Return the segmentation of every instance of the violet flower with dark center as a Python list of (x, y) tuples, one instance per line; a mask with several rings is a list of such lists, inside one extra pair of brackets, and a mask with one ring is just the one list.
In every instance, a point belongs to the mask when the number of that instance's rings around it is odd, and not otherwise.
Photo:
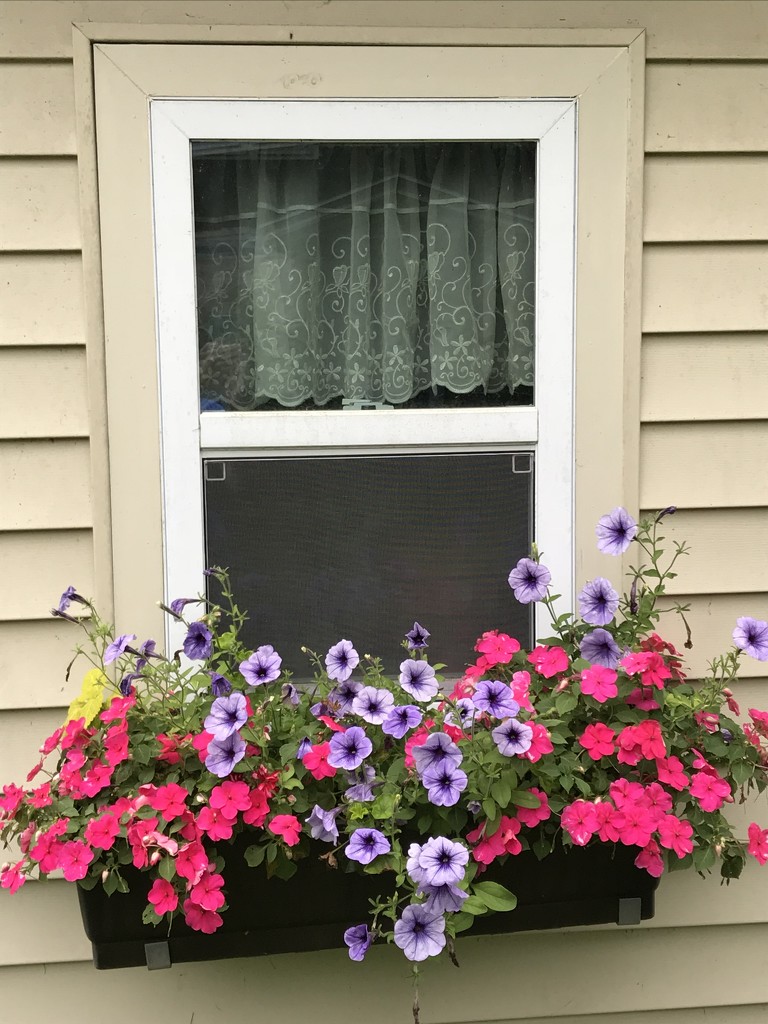
[(372, 942), (372, 937), (366, 924), (360, 924), (347, 929), (344, 933), (344, 941), (348, 948), (349, 956), (351, 960), (359, 962), (363, 960)]
[(300, 760), (312, 749), (313, 744), (309, 738), (305, 738), (301, 740), (297, 749), (296, 758)]
[(415, 620), (413, 627), (405, 635), (407, 642), (408, 648), (413, 650), (426, 648), (428, 646), (427, 641), (431, 635), (430, 632), (423, 627)]
[(439, 767), (446, 762), (451, 765), (457, 767), (461, 764), (463, 757), (458, 747), (445, 732), (434, 732), (428, 737), (424, 744), (414, 747), (412, 752), (417, 771), (421, 777), (428, 770)]
[(69, 585), (61, 596), (56, 611), (61, 614), (67, 611), (72, 601), (89, 607), (89, 602), (79, 594), (73, 586)]
[(204, 660), (211, 656), (212, 650), (212, 634), (204, 622), (197, 621), (190, 624), (183, 646), (184, 653), (191, 660)]
[(428, 768), (421, 777), (422, 783), (427, 790), (428, 801), (437, 806), (452, 806), (457, 803), (462, 792), (466, 789), (468, 781), (467, 776), (461, 769), (445, 760), (440, 766)]
[(338, 828), (336, 824), (336, 817), (340, 812), (340, 807), (327, 811), (316, 804), (311, 813), (304, 821), (310, 825), (310, 833), (313, 838), (322, 842), (337, 843), (339, 836)]
[(379, 856), (391, 852), (391, 843), (379, 830), (371, 828), (360, 828), (353, 832), (345, 849), (345, 854), (347, 858), (365, 865), (369, 864)]
[(387, 716), (382, 723), (382, 731), (386, 734), (398, 739), (402, 738), (411, 730), (417, 727), (422, 720), (422, 712), (414, 705), (392, 707)]
[(406, 868), (408, 875), (417, 886), (421, 886), (424, 881), (424, 872), (420, 865), (419, 860), (421, 853), (423, 849), (423, 845), (416, 843), (411, 843), (408, 849), (408, 854)]
[(154, 658), (162, 659), (162, 656), (155, 651), (156, 645), (156, 641), (152, 639), (148, 639), (140, 645), (137, 654), (138, 656), (136, 664), (137, 671), (142, 671), (149, 659)]
[(300, 694), (296, 686), (289, 682), (285, 682), (281, 688), (281, 701), (286, 706), (298, 706), (300, 699)]
[(133, 683), (135, 679), (143, 678), (140, 673), (133, 672), (126, 675), (122, 678), (118, 688), (123, 696), (128, 696), (134, 691)]
[(125, 651), (125, 650), (136, 638), (136, 634), (124, 634), (117, 637), (106, 649), (103, 660), (105, 665), (116, 661)]
[(170, 613), (180, 619), (186, 605), (196, 603), (201, 603), (201, 599), (198, 597), (193, 598), (180, 598), (172, 600), (169, 606)]
[(405, 908), (400, 919), (394, 925), (394, 942), (401, 949), (408, 960), (418, 962), (439, 954), (446, 945), (445, 918), (422, 905), (412, 904)]
[(517, 715), (521, 706), (513, 699), (511, 687), (501, 681), (495, 680), (483, 680), (478, 683), (472, 698), (473, 705), (478, 711), (485, 712), (493, 717), (501, 719)]
[(239, 670), (249, 685), (254, 687), (272, 682), (279, 677), (282, 663), (282, 658), (271, 645), (262, 645), (247, 659), (240, 663)]
[(374, 788), (380, 786), (382, 782), (375, 782), (376, 772), (372, 766), (362, 765), (353, 773), (348, 773), (347, 778), (350, 784), (344, 795), (349, 801), (360, 802), (370, 802), (375, 799)]
[(751, 617), (739, 617), (733, 633), (733, 639), (736, 647), (759, 661), (768, 661), (768, 622), (757, 620)]
[(363, 685), (353, 700), (352, 709), (353, 713), (361, 717), (366, 721), (372, 724), (379, 725), (383, 723), (394, 703), (394, 696), (387, 690)]
[(597, 546), (600, 551), (607, 554), (617, 556), (622, 554), (627, 550), (638, 531), (637, 523), (631, 515), (622, 507), (617, 507), (599, 519), (595, 529), (598, 539)]
[(401, 663), (399, 681), (403, 689), (416, 699), (420, 701), (426, 701), (432, 699), (438, 693), (438, 684), (435, 678), (435, 670), (427, 661), (407, 659)]
[(619, 606), (619, 596), (607, 579), (598, 577), (585, 585), (578, 597), (580, 614), (583, 620), (591, 625), (604, 626), (611, 622)]
[(526, 604), (541, 601), (546, 596), (548, 587), (551, 581), (551, 572), (544, 566), (529, 558), (521, 558), (508, 576), (508, 582), (518, 602)]
[(460, 843), (452, 841), (444, 837), (429, 838), (421, 849), (418, 858), (422, 881), (430, 886), (438, 886), (446, 884), (456, 884), (462, 881), (469, 858), (469, 853), (466, 847)]
[(220, 778), (228, 776), (233, 770), (236, 764), (245, 757), (246, 744), (238, 732), (235, 732), (222, 741), (214, 739), (209, 742), (205, 762), (206, 768), (213, 774)]
[(346, 680), (335, 687), (330, 691), (327, 697), (328, 703), (333, 706), (336, 716), (341, 717), (351, 712), (354, 699), (364, 685), (358, 681)]
[(342, 733), (334, 733), (330, 741), (330, 748), (327, 761), (333, 767), (352, 771), (357, 768), (372, 751), (373, 746), (362, 727), (353, 726)]
[(656, 524), (657, 523), (661, 522), (662, 519), (668, 515), (674, 515), (677, 511), (677, 506), (671, 505), (659, 511), (655, 519)]
[(224, 676), (214, 671), (210, 671), (209, 674), (211, 678), (211, 691), (215, 697), (223, 697), (228, 695), (232, 690), (232, 683)]
[(468, 893), (463, 891), (453, 884), (444, 884), (436, 886), (422, 886), (419, 890), (422, 894), (428, 897), (423, 905), (426, 910), (438, 914), (443, 914), (447, 912), (460, 912), (464, 902), (468, 897)]
[(359, 663), (359, 656), (352, 643), (346, 639), (342, 639), (327, 652), (325, 660), (326, 667), (329, 678), (342, 682), (346, 681), (351, 675), (354, 669)]
[(512, 718), (506, 720), (490, 733), (500, 753), (510, 757), (525, 753), (532, 746), (533, 732), (531, 726)]
[(613, 669), (617, 668), (621, 655), (621, 650), (610, 632), (600, 627), (584, 635), (580, 644), (580, 652), (582, 657), (591, 663)]
[(209, 715), (204, 719), (204, 728), (218, 741), (222, 741), (241, 729), (247, 720), (247, 709), (245, 696), (238, 690), (229, 695), (220, 697), (213, 701)]

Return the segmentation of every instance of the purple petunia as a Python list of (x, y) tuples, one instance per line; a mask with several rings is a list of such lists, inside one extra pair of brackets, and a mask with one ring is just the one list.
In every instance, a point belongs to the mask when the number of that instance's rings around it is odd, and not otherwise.
[(233, 770), (236, 764), (245, 757), (246, 745), (239, 732), (235, 732), (224, 740), (211, 740), (208, 745), (205, 766), (211, 773), (221, 778), (228, 776)]
[(611, 512), (601, 517), (596, 526), (595, 531), (598, 538), (597, 546), (600, 551), (607, 554), (617, 556), (622, 554), (627, 550), (638, 531), (637, 523), (631, 515), (622, 507), (617, 507)]
[(104, 654), (103, 660), (105, 665), (116, 661), (125, 651), (125, 650), (136, 638), (136, 634), (124, 634), (117, 637), (107, 648)]
[(334, 843), (338, 842), (339, 834), (335, 819), (340, 812), (340, 808), (327, 811), (316, 804), (311, 813), (304, 821), (310, 826), (310, 833), (313, 839), (325, 842)]
[(361, 717), (366, 721), (372, 724), (379, 725), (383, 723), (394, 703), (394, 696), (387, 690), (364, 685), (356, 695), (352, 704), (352, 712)]
[(181, 598), (175, 599), (170, 603), (169, 608), (171, 614), (180, 619), (186, 604), (201, 603), (201, 599), (197, 597), (195, 598)]
[(400, 919), (394, 925), (394, 942), (401, 949), (408, 960), (418, 962), (439, 954), (446, 945), (445, 918), (422, 905), (412, 904), (405, 908)]
[(493, 717), (501, 719), (517, 715), (521, 707), (513, 698), (511, 688), (505, 683), (495, 680), (483, 680), (478, 683), (472, 698), (473, 706), (479, 711), (485, 712)]
[[(445, 722), (450, 725), (458, 724), (463, 730), (471, 726), (477, 716), (478, 712), (471, 698), (465, 697), (457, 700), (455, 704), (455, 713), (452, 711), (445, 715)], [(455, 721), (458, 717), (458, 723)]]
[(427, 641), (430, 636), (430, 632), (423, 627), (415, 620), (413, 627), (405, 635), (408, 648), (413, 650), (418, 649), (423, 649), (428, 646)]
[(369, 766), (362, 765), (353, 773), (348, 773), (347, 778), (350, 783), (344, 794), (348, 800), (358, 802), (371, 802), (375, 799), (374, 788), (381, 785), (381, 782), (374, 782), (376, 774), (375, 769)]
[(159, 658), (163, 657), (155, 652), (156, 641), (152, 639), (148, 639), (140, 645), (138, 651), (139, 657), (137, 658), (136, 667), (138, 671), (142, 671), (147, 664), (149, 658)]
[(469, 856), (467, 848), (460, 843), (452, 841), (444, 837), (429, 838), (426, 843), (422, 845), (418, 855), (418, 863), (420, 870), (419, 882), (431, 886), (438, 886), (446, 884), (456, 884), (463, 879)]
[(621, 650), (609, 631), (601, 628), (597, 628), (584, 636), (580, 644), (580, 652), (582, 657), (594, 665), (600, 665), (608, 668), (615, 669), (621, 657)]
[(548, 587), (551, 581), (551, 572), (544, 566), (530, 558), (522, 558), (510, 573), (508, 579), (509, 586), (511, 587), (518, 602), (526, 604), (541, 601), (546, 595)]
[(386, 734), (398, 739), (402, 738), (412, 729), (419, 725), (422, 720), (422, 713), (415, 705), (405, 705), (403, 706), (396, 706), (391, 709), (382, 723), (382, 731)]
[(360, 828), (353, 832), (345, 849), (345, 853), (348, 859), (367, 865), (379, 856), (391, 852), (391, 843), (379, 830), (371, 828)]
[(282, 663), (282, 658), (271, 645), (262, 645), (246, 660), (240, 663), (239, 670), (249, 685), (254, 687), (272, 682), (279, 677)]
[(401, 663), (399, 680), (403, 689), (416, 699), (420, 701), (426, 701), (432, 699), (438, 693), (438, 684), (435, 678), (435, 670), (428, 662), (421, 660), (407, 659)]
[(428, 911), (440, 914), (448, 912), (457, 912), (461, 910), (464, 902), (468, 897), (468, 893), (463, 891), (453, 884), (445, 884), (436, 886), (426, 886), (420, 887), (420, 892), (428, 897), (423, 906)]
[(604, 626), (611, 622), (618, 608), (619, 602), (619, 596), (607, 579), (598, 577), (585, 585), (578, 597), (580, 614), (583, 620), (591, 625)]
[(229, 695), (220, 697), (213, 701), (209, 715), (204, 719), (204, 727), (206, 731), (212, 734), (215, 740), (222, 741), (241, 729), (247, 719), (246, 697), (240, 692), (236, 691)]
[(232, 690), (232, 683), (223, 675), (214, 671), (209, 672), (211, 680), (211, 691), (215, 697), (223, 697), (228, 695)]
[(768, 661), (768, 622), (750, 617), (739, 617), (733, 633), (733, 639), (736, 647), (760, 661)]
[(325, 661), (328, 677), (343, 683), (348, 679), (359, 662), (359, 656), (352, 643), (345, 639), (343, 639), (330, 648), (326, 655)]
[(128, 696), (134, 691), (133, 683), (135, 679), (144, 678), (138, 673), (129, 673), (122, 678), (119, 687), (120, 691), (123, 696)]
[(343, 936), (345, 944), (349, 947), (349, 956), (351, 960), (359, 962), (363, 960), (372, 942), (372, 938), (367, 925), (363, 923), (349, 928), (345, 931)]
[(61, 596), (56, 611), (59, 615), (65, 613), (70, 606), (72, 601), (86, 606), (90, 603), (76, 592), (75, 587), (70, 585), (66, 589)]
[(186, 656), (191, 660), (204, 660), (211, 656), (212, 650), (212, 634), (204, 622), (196, 621), (190, 624), (187, 634), (183, 643), (183, 649)]
[(296, 686), (289, 682), (285, 682), (281, 688), (281, 700), (284, 705), (296, 707), (300, 701), (300, 693)]
[(427, 791), (428, 801), (437, 806), (452, 806), (457, 803), (462, 792), (466, 789), (468, 781), (466, 773), (448, 761), (443, 761), (440, 765), (432, 767), (425, 771), (421, 777), (422, 782)]
[(363, 729), (354, 725), (342, 733), (334, 733), (330, 741), (330, 750), (328, 756), (328, 763), (333, 767), (351, 771), (357, 768), (372, 751), (373, 745)]
[(353, 700), (362, 688), (363, 684), (359, 682), (350, 680), (346, 680), (335, 687), (329, 693), (327, 699), (329, 704), (333, 706), (336, 715), (340, 717), (352, 711)]
[(490, 733), (500, 753), (510, 757), (524, 753), (531, 748), (533, 737), (533, 731), (530, 725), (521, 722), (514, 718), (509, 718)]
[(445, 732), (436, 732), (429, 735), (425, 743), (413, 748), (412, 752), (417, 771), (421, 777), (428, 770), (439, 767), (446, 762), (456, 767), (461, 764), (463, 757), (458, 747)]
[(296, 758), (300, 760), (311, 750), (313, 745), (311, 740), (308, 738), (302, 738), (297, 749)]

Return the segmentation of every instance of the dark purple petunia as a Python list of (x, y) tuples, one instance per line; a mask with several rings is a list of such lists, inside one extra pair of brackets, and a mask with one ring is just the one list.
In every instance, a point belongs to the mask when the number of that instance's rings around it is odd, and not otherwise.
[(133, 683), (136, 679), (143, 678), (139, 673), (129, 673), (122, 678), (119, 687), (120, 691), (123, 696), (128, 696), (134, 691)]
[(392, 707), (381, 726), (384, 733), (398, 739), (403, 738), (411, 730), (418, 726), (422, 720), (422, 713), (415, 705), (406, 705)]
[(232, 684), (225, 676), (211, 670), (209, 673), (211, 680), (211, 691), (215, 697), (223, 697), (228, 695), (232, 690)]
[(348, 800), (356, 802), (370, 802), (375, 799), (374, 788), (380, 786), (382, 782), (374, 782), (376, 773), (374, 768), (362, 764), (354, 773), (348, 773), (347, 778), (350, 783), (344, 794)]
[(618, 507), (600, 518), (595, 529), (598, 540), (597, 546), (600, 551), (607, 554), (617, 556), (622, 554), (627, 550), (638, 531), (637, 523), (631, 515), (622, 507)]
[(249, 685), (254, 687), (272, 682), (279, 678), (282, 662), (282, 658), (271, 645), (262, 645), (239, 665), (239, 670)]
[(768, 661), (768, 622), (750, 617), (739, 617), (733, 633), (733, 639), (736, 647), (759, 661)]
[(446, 762), (456, 767), (460, 765), (463, 759), (461, 752), (457, 746), (445, 732), (436, 732), (431, 734), (423, 744), (414, 748), (412, 752), (417, 771), (421, 777), (428, 770), (439, 767)]
[(394, 703), (394, 697), (387, 689), (363, 686), (356, 695), (353, 701), (352, 708), (353, 713), (361, 717), (366, 721), (372, 724), (379, 725), (383, 723)]
[(437, 806), (454, 806), (458, 801), (462, 792), (466, 789), (468, 781), (466, 773), (448, 761), (444, 762), (438, 766), (429, 768), (421, 777), (422, 782), (427, 791), (428, 801)]
[(604, 626), (611, 622), (618, 608), (619, 602), (619, 596), (607, 579), (598, 577), (585, 585), (578, 597), (580, 614), (583, 620), (591, 625)]
[(478, 711), (485, 712), (493, 717), (501, 719), (517, 715), (521, 707), (513, 698), (511, 688), (506, 684), (497, 680), (483, 680), (478, 683), (472, 698), (473, 705)]
[(68, 610), (72, 601), (84, 605), (89, 605), (89, 602), (77, 593), (76, 589), (70, 585), (61, 595), (56, 611), (57, 613), (62, 614)]
[(524, 604), (541, 601), (546, 595), (548, 587), (551, 581), (551, 572), (544, 566), (530, 558), (522, 558), (510, 573), (508, 579), (509, 586), (513, 589), (515, 597), (519, 602)]
[(142, 671), (147, 663), (148, 659), (163, 657), (155, 651), (157, 645), (155, 640), (151, 639), (147, 639), (140, 646), (138, 650), (138, 658), (136, 664), (137, 671)]
[(234, 732), (223, 741), (213, 740), (209, 741), (205, 763), (206, 768), (213, 774), (221, 778), (228, 776), (233, 770), (236, 764), (245, 757), (246, 744), (238, 732)]
[(364, 685), (358, 681), (347, 680), (334, 687), (329, 693), (327, 699), (328, 703), (334, 707), (336, 716), (341, 717), (351, 712), (354, 699)]
[(655, 522), (657, 523), (661, 522), (662, 519), (668, 515), (674, 515), (677, 511), (677, 506), (671, 505), (659, 511), (655, 518)]
[(326, 655), (325, 661), (328, 677), (341, 682), (346, 681), (350, 676), (359, 663), (359, 656), (352, 643), (345, 639), (343, 639), (330, 648)]
[(510, 757), (525, 753), (532, 746), (533, 732), (532, 727), (513, 718), (506, 720), (490, 733), (500, 753)]
[(304, 821), (310, 826), (310, 834), (315, 840), (332, 843), (337, 843), (339, 836), (338, 828), (336, 824), (336, 817), (340, 812), (340, 808), (327, 811), (316, 804), (311, 813)]
[(365, 865), (369, 864), (379, 856), (391, 852), (391, 843), (379, 830), (371, 828), (360, 828), (353, 832), (345, 849), (345, 854), (347, 858)]
[(426, 701), (432, 699), (438, 693), (438, 684), (435, 678), (435, 670), (427, 661), (410, 659), (410, 658), (402, 662), (400, 666), (399, 682), (403, 689), (416, 699), (420, 701)]
[(621, 655), (621, 651), (610, 632), (600, 627), (583, 636), (580, 645), (580, 652), (582, 657), (591, 663), (613, 669), (617, 668)]
[(445, 918), (422, 905), (410, 904), (403, 912), (401, 918), (394, 925), (394, 942), (401, 949), (408, 960), (418, 962), (439, 954), (446, 945)]
[(445, 884), (437, 886), (428, 886), (420, 887), (419, 891), (428, 897), (423, 906), (429, 911), (439, 914), (461, 911), (463, 903), (468, 897), (468, 893), (463, 891), (453, 884)]
[(426, 648), (428, 646), (427, 641), (432, 634), (415, 620), (413, 627), (405, 635), (407, 642), (408, 648), (413, 650)]
[(363, 960), (372, 942), (372, 937), (366, 924), (361, 924), (347, 929), (344, 933), (344, 942), (349, 948), (349, 956), (351, 960), (359, 962)]
[(171, 614), (180, 619), (186, 605), (196, 603), (201, 603), (201, 599), (197, 597), (195, 598), (181, 598), (175, 599), (170, 603), (169, 608)]
[(420, 881), (430, 886), (438, 886), (446, 884), (456, 884), (463, 880), (469, 857), (469, 853), (466, 847), (460, 843), (452, 841), (444, 837), (429, 838), (422, 847), (418, 855), (418, 862), (420, 870)]
[(204, 622), (196, 621), (190, 624), (187, 634), (183, 643), (183, 651), (190, 660), (204, 660), (211, 656), (212, 650), (212, 634)]
[(117, 637), (106, 649), (103, 660), (105, 665), (115, 661), (124, 654), (126, 649), (136, 638), (136, 634), (124, 634)]
[(209, 715), (204, 720), (204, 729), (213, 735), (214, 739), (220, 742), (226, 739), (241, 728), (247, 720), (246, 698), (241, 692), (235, 691), (229, 695), (220, 697), (213, 701)]
[(327, 761), (333, 767), (351, 771), (357, 768), (372, 751), (373, 747), (365, 732), (361, 727), (354, 726), (341, 733), (334, 733), (330, 741), (330, 749)]
[(281, 701), (286, 706), (298, 706), (300, 699), (300, 694), (296, 686), (289, 682), (283, 684), (281, 691)]

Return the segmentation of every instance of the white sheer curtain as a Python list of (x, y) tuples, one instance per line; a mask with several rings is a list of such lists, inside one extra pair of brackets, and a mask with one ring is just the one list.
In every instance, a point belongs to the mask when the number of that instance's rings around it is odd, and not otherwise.
[(204, 408), (255, 409), (271, 399), (288, 408), (309, 402), (321, 406), (336, 398), (402, 404), (426, 389), (442, 387), (454, 393), (497, 392), (533, 383), (535, 148), (525, 143), (288, 144), (252, 143), (248, 149), (217, 154), (194, 152), (201, 393)]

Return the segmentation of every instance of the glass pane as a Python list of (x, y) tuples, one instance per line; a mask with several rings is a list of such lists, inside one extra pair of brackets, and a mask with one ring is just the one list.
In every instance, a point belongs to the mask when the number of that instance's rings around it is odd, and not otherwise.
[(380, 655), (389, 670), (395, 670), (404, 656), (400, 641), (416, 619), (431, 632), (430, 654), (457, 676), (473, 658), (473, 645), (480, 633), (497, 627), (527, 644), (532, 640), (532, 607), (518, 604), (507, 583), (508, 572), (529, 551), (532, 538), (533, 454), (496, 454), (255, 459), (208, 461), (205, 466), (206, 554), (208, 564), (230, 567), (237, 602), (250, 616), (245, 635), (249, 645), (273, 644), (299, 679), (311, 676), (301, 645), (323, 654), (342, 637), (353, 641), (359, 653)]
[(193, 154), (201, 405), (203, 411), (360, 407), (360, 403), (404, 407), (532, 403), (534, 378), (535, 204), (536, 144), (532, 142), (345, 143), (193, 142)]

